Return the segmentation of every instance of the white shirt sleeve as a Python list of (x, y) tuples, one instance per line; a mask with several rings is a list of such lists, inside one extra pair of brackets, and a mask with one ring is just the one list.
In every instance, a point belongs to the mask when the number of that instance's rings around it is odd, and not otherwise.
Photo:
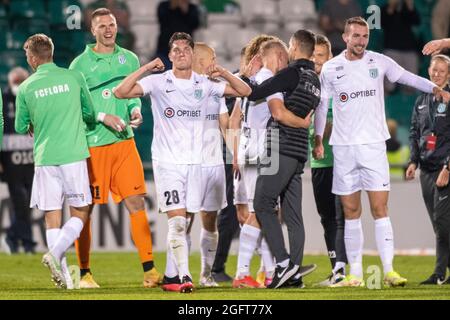
[(401, 77), (397, 80), (398, 83), (406, 85), (412, 87), (425, 93), (431, 93), (433, 92), (433, 88), (437, 86), (434, 83), (429, 80), (422, 77), (416, 75), (410, 72), (405, 70), (405, 71)]
[(210, 80), (207, 81), (210, 81), (211, 86), (210, 87), (210, 95), (216, 95), (220, 97), (223, 97), (225, 92), (226, 84), (225, 82), (214, 82)]
[(385, 74), (389, 81), (393, 83), (398, 81), (405, 71), (405, 69), (392, 59), (390, 57), (383, 55), (383, 60), (386, 72), (385, 73)]
[(152, 78), (152, 75), (148, 75), (150, 76), (147, 76), (138, 81), (137, 80), (137, 84), (141, 86), (144, 95), (151, 94), (153, 90), (153, 81), (155, 80), (153, 76)]
[(323, 137), (326, 125), (329, 102), (330, 98), (332, 98), (332, 92), (331, 88), (326, 79), (324, 69), (320, 75), (321, 89), (321, 97), (320, 102), (315, 112), (314, 119), (314, 126), (315, 136), (319, 136)]
[(228, 109), (225, 102), (225, 98), (221, 97), (223, 98), (220, 98), (220, 107), (219, 114), (221, 114), (228, 113)]

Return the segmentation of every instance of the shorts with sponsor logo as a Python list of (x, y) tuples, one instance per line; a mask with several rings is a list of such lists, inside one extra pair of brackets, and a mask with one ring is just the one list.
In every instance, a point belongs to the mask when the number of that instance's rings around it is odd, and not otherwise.
[(169, 211), (179, 209), (186, 209), (186, 211), (194, 213), (200, 211), (202, 203), (202, 168), (200, 164), (175, 164), (162, 162), (153, 160), (153, 171), (159, 209), (160, 213), (166, 213)]
[(89, 187), (89, 181), (86, 160), (76, 162), (62, 165), (52, 166), (36, 166), (34, 176), (32, 190), (30, 207), (45, 211), (58, 210), (62, 209), (65, 200), (69, 206), (76, 207), (84, 207), (92, 203), (91, 193)]
[(349, 195), (361, 190), (370, 191), (390, 191), (390, 186), (389, 165), (386, 152), (386, 146), (385, 142), (360, 145), (333, 145), (334, 164), (332, 193), (339, 195)]
[(225, 168), (223, 164), (222, 165), (212, 166), (202, 166), (202, 202), (201, 211), (217, 211), (222, 209), (227, 206), (226, 192), (226, 187)]
[(146, 194), (146, 187), (142, 163), (133, 138), (119, 142), (103, 146), (91, 147), (89, 149), (91, 156), (88, 160), (88, 165), (91, 191), (94, 204), (104, 204), (108, 202), (109, 192), (111, 192), (114, 202), (118, 203), (130, 196)]
[(255, 193), (256, 183), (258, 175), (258, 169), (257, 165), (241, 165), (240, 168), (241, 177), (238, 179), (234, 176), (234, 204), (247, 204), (250, 212), (254, 212), (253, 202)]

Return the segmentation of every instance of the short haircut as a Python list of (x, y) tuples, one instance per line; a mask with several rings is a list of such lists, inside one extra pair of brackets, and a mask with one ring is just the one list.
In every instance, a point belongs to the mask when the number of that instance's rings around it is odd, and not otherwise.
[(311, 31), (302, 29), (295, 32), (292, 37), (296, 42), (298, 47), (299, 47), (300, 52), (304, 53), (307, 57), (311, 57), (313, 55), (315, 47), (316, 41), (316, 37), (314, 33)]
[(441, 54), (436, 55), (432, 56), (430, 63), (430, 67), (434, 61), (439, 61), (447, 63), (449, 72), (450, 72), (450, 58), (448, 56)]
[(349, 31), (349, 27), (354, 24), (367, 27), (369, 30), (369, 26), (366, 20), (362, 17), (358, 16), (359, 17), (354, 17), (347, 19), (345, 25), (344, 29), (344, 33), (346, 33)]
[(277, 37), (269, 35), (264, 34), (260, 34), (262, 35), (257, 36), (250, 40), (250, 42), (246, 45), (245, 56), (245, 64), (248, 64), (254, 56), (258, 54), (261, 46), (264, 42), (271, 40), (278, 39)]
[(168, 44), (169, 48), (169, 50), (171, 50), (174, 42), (180, 40), (182, 40), (187, 41), (189, 46), (193, 49), (194, 49), (194, 42), (192, 38), (189, 34), (182, 32), (175, 32), (171, 37)]
[(44, 34), (36, 34), (29, 37), (24, 44), (23, 48), (28, 51), (34, 56), (38, 58), (43, 61), (47, 61), (52, 60), (53, 56), (54, 49), (54, 45), (51, 38)]
[(332, 52), (331, 48), (331, 44), (329, 40), (326, 36), (322, 35), (316, 35), (316, 45), (321, 45), (326, 46), (329, 52), (329, 53), (331, 57), (331, 52)]
[(99, 8), (95, 10), (94, 10), (91, 15), (91, 21), (93, 21), (96, 17), (110, 15), (114, 16), (110, 10), (106, 8)]
[(214, 52), (214, 49), (210, 46), (204, 42), (195, 42), (194, 45), (194, 52), (197, 51), (205, 51)]
[(265, 42), (262, 44), (259, 52), (261, 55), (262, 56), (266, 56), (271, 50), (276, 48), (285, 51), (287, 54), (288, 50), (286, 45), (282, 40), (278, 39), (273, 39), (275, 40), (270, 40)]

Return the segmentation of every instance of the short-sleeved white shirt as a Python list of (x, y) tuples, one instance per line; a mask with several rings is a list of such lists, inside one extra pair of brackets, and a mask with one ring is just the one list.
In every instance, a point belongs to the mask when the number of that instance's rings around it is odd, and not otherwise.
[(177, 164), (202, 164), (203, 129), (206, 110), (210, 96), (223, 96), (226, 84), (213, 82), (206, 77), (193, 72), (190, 79), (179, 79), (174, 76), (173, 71), (169, 70), (161, 74), (155, 74), (143, 78), (137, 83), (142, 87), (144, 94), (150, 94), (152, 102), (152, 109), (154, 124), (152, 147), (152, 159), (162, 162)]
[[(284, 102), (283, 93), (275, 93), (263, 99), (246, 104), (243, 111), (244, 115), (244, 120), (242, 125), (239, 154), (239, 163), (244, 163), (246, 158), (251, 161), (256, 161), (257, 157), (262, 155), (264, 148), (264, 143), (266, 136), (267, 123), (271, 117), (271, 113), (268, 104), (269, 101), (273, 99), (279, 99)], [(253, 80), (258, 84), (260, 84), (269, 78), (273, 77), (272, 71), (266, 68), (262, 68), (254, 77)]]
[(405, 70), (392, 59), (384, 55), (370, 51), (366, 51), (362, 59), (350, 61), (345, 57), (345, 51), (324, 64), (320, 77), (322, 89), (322, 99), (333, 99), (333, 128), (330, 140), (330, 145), (344, 145), (367, 144), (383, 142), (390, 138), (386, 122), (384, 96), (384, 77), (386, 76), (390, 82), (395, 82), (401, 77)]
[(210, 96), (208, 99), (204, 126), (203, 141), (203, 160), (202, 167), (211, 166), (223, 165), (223, 150), (222, 135), (219, 124), (219, 116), (225, 113), (228, 113), (228, 109), (225, 102), (225, 98), (218, 96)]

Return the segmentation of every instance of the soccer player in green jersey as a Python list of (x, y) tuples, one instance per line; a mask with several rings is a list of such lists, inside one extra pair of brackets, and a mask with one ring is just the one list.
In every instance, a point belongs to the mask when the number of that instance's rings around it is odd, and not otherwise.
[[(47, 243), (50, 251), (43, 256), (42, 262), (50, 269), (53, 279), (57, 286), (64, 288), (71, 288), (72, 284), (67, 270), (62, 270), (62, 264), (67, 269), (64, 259), (65, 252), (78, 237), (88, 216), (88, 206), (91, 200), (86, 160), (89, 156), (84, 126), (92, 127), (96, 125), (96, 115), (92, 105), (92, 101), (83, 76), (79, 72), (58, 67), (53, 62), (53, 53), (54, 47), (51, 39), (43, 34), (36, 34), (27, 39), (24, 45), (28, 63), (36, 72), (20, 85), (16, 101), (16, 109), (15, 130), (19, 133), (34, 132), (34, 149), (35, 171), (31, 199), (31, 207), (35, 207), (45, 212)], [(71, 217), (60, 230), (63, 200), (69, 203)], [(120, 125), (118, 117), (104, 116), (104, 118), (112, 128)]]
[[(339, 197), (333, 194), (331, 190), (332, 186), (333, 172), (333, 155), (329, 140), (332, 128), (332, 101), (330, 100), (326, 126), (323, 141), (320, 136), (314, 137), (314, 125), (309, 128), (309, 139), (311, 154), (310, 160), (311, 164), (313, 189), (317, 210), (320, 216), (322, 225), (324, 229), (324, 234), (326, 245), (332, 268), (332, 273), (327, 279), (319, 283), (320, 286), (328, 286), (340, 281), (344, 278), (346, 261), (346, 257), (344, 239), (344, 219)], [(317, 35), (314, 54), (315, 72), (320, 75), (323, 64), (332, 58), (331, 45), (328, 39), (322, 35)]]
[[(137, 56), (130, 51), (120, 47), (116, 43), (117, 27), (116, 18), (107, 8), (99, 8), (92, 13), (91, 20), (91, 30), (96, 39), (96, 43), (88, 45), (83, 53), (71, 63), (70, 68), (80, 71), (85, 77), (94, 102), (95, 111), (115, 114), (126, 121), (126, 127), (123, 132), (117, 133), (102, 125), (97, 126), (93, 129), (88, 131), (87, 138), (91, 157), (88, 161), (90, 184), (93, 196), (93, 205), (89, 208), (91, 214), (94, 204), (104, 204), (108, 202), (108, 195), (111, 190), (113, 199), (117, 204), (123, 200), (129, 213), (132, 238), (138, 250), (144, 273), (144, 287), (156, 287), (162, 278), (154, 266), (153, 259), (151, 234), (144, 202), (144, 197), (146, 189), (142, 163), (134, 141), (132, 127), (137, 128), (142, 122), (140, 98), (119, 100), (112, 94), (112, 90), (128, 75), (140, 67)], [(90, 269), (89, 258), (91, 239), (90, 220), (88, 220), (76, 244), (81, 276), (80, 287), (85, 288), (95, 288), (99, 287), (93, 278)]]

